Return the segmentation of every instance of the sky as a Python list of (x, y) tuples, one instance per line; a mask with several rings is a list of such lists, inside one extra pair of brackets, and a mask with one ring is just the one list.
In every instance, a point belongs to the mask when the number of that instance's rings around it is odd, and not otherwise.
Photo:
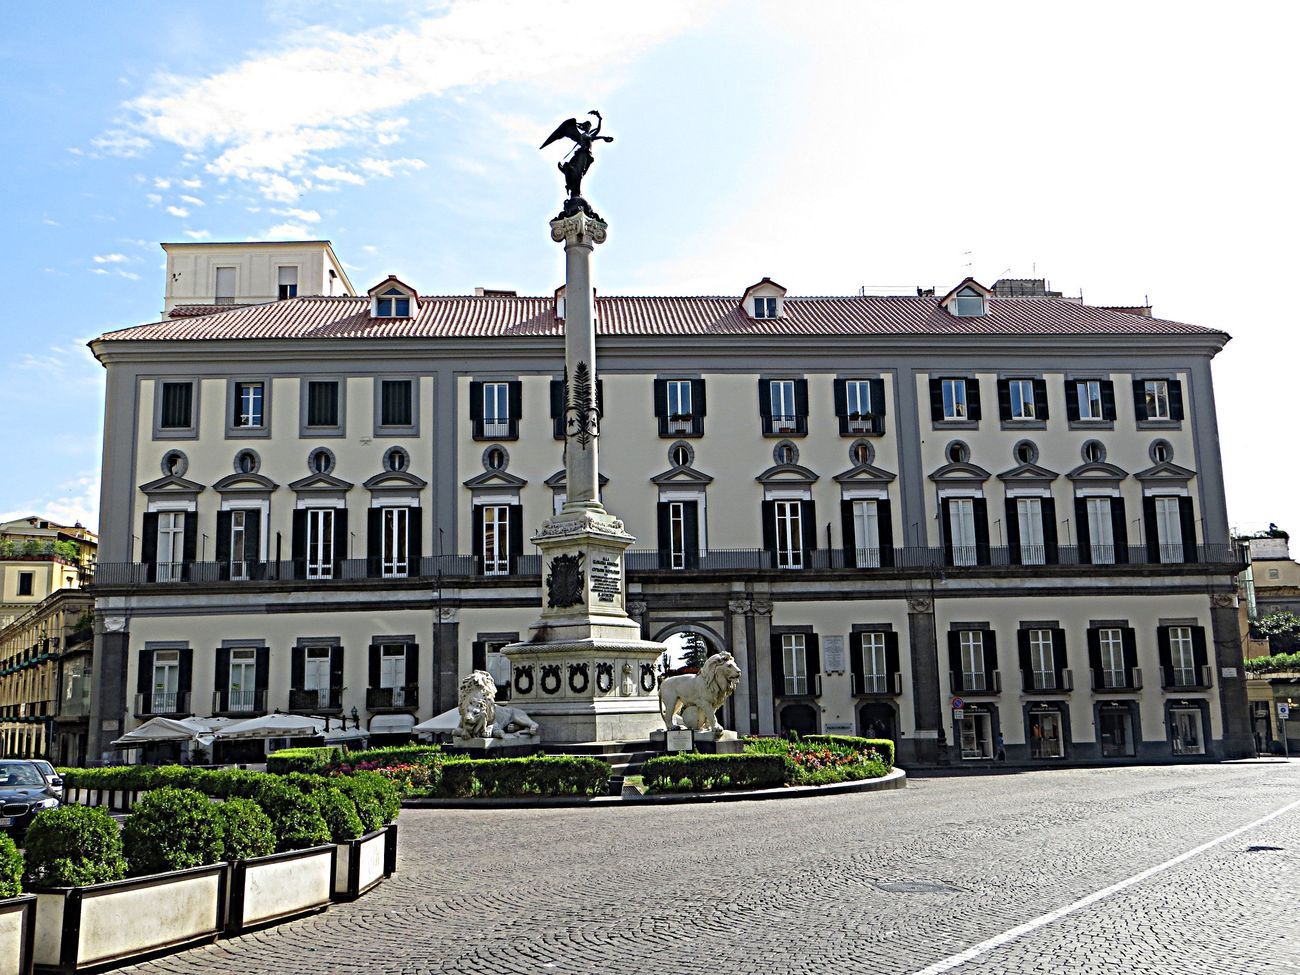
[(988, 285), (1001, 276), (1046, 277), (1054, 288), (1096, 304), (1152, 303), (1158, 316), (1225, 330), (1234, 338), (1213, 364), (1230, 521), (1235, 530), (1300, 529), (1300, 454), (1289, 445), (1297, 321), (1294, 102), (1300, 83), (1293, 47), (1300, 16), (1296, 4), (926, 2), (543, 2), (539, 0), (167, 3), (4, 4), (0, 47), (0, 284), (13, 300), (1, 322), (0, 518), (31, 514), (97, 527), (104, 382), (85, 342), (106, 330), (157, 320), (163, 302), (163, 240), (330, 239), (359, 290), (394, 272), (426, 293), (466, 293), (478, 285), (547, 294), (563, 280), (562, 256), (545, 227), (562, 200), (558, 148), (536, 149), (560, 120), (598, 108), (616, 142), (601, 147), (583, 190), (612, 226), (595, 275), (602, 293), (734, 295), (768, 275), (797, 295), (911, 292), (918, 285), (946, 290), (969, 273)]

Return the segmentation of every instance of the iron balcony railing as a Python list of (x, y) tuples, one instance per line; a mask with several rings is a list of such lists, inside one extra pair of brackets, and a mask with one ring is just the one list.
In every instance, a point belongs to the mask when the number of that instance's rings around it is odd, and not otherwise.
[(1001, 693), (1001, 675), (999, 671), (988, 672), (984, 671), (969, 672), (957, 671), (949, 671), (949, 685), (953, 692), (969, 695), (979, 696), (984, 695), (997, 695)]
[(397, 687), (368, 687), (366, 693), (366, 707), (370, 712), (417, 710), (419, 703), (419, 685), (406, 685)]
[(1143, 685), (1141, 668), (1137, 667), (1119, 669), (1093, 668), (1090, 673), (1093, 693), (1118, 692), (1140, 690)]
[(896, 696), (902, 694), (901, 681), (901, 674), (897, 672), (871, 674), (859, 672), (853, 672), (852, 677), (853, 694), (861, 696)]
[(213, 693), (212, 713), (226, 715), (241, 715), (252, 716), (262, 714), (267, 711), (265, 690), (218, 690)]
[(1196, 689), (1209, 689), (1212, 685), (1213, 668), (1207, 664), (1199, 667), (1182, 667), (1164, 666), (1160, 667), (1162, 689), (1169, 690)]
[(1021, 671), (1021, 688), (1023, 692), (1031, 694), (1042, 693), (1068, 692), (1073, 690), (1072, 670), (1063, 668), (1059, 673), (1055, 671)]
[(136, 694), (134, 712), (135, 716), (165, 716), (190, 714), (189, 700), (190, 696), (188, 692), (149, 692)]
[(342, 687), (290, 689), (289, 694), (288, 711), (300, 713), (312, 713), (335, 712), (342, 710)]

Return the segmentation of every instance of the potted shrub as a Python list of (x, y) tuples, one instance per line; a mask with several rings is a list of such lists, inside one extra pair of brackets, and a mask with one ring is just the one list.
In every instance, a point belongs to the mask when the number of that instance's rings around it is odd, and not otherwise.
[(34, 895), (22, 895), (23, 858), (13, 840), (6, 833), (0, 833), (0, 971), (30, 975), (33, 965), (33, 951), (37, 900)]

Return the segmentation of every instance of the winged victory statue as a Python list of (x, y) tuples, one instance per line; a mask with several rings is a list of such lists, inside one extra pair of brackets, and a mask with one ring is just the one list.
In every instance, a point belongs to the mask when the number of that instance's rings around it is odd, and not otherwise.
[(601, 219), (581, 195), (581, 181), (594, 162), (592, 151), (593, 144), (598, 141), (612, 142), (614, 138), (600, 134), (604, 119), (598, 111), (592, 110), (587, 113), (597, 120), (595, 124), (585, 120), (580, 122), (575, 118), (566, 119), (542, 144), (541, 149), (563, 138), (571, 139), (575, 145), (569, 156), (556, 166), (564, 176), (568, 196), (560, 215), (565, 218), (582, 211), (594, 219)]

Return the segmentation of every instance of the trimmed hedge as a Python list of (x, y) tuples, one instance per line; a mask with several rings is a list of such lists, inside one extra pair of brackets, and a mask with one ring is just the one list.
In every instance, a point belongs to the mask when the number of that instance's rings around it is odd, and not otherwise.
[(365, 832), (372, 832), (395, 820), (401, 808), (401, 793), (396, 783), (382, 776), (372, 773), (355, 773), (335, 777), (330, 781), (337, 788), (352, 799)]
[(443, 767), (439, 795), (458, 798), (471, 797), (602, 795), (607, 792), (611, 765), (600, 759), (582, 756), (544, 756), (540, 757), (488, 759), (446, 763)]
[(138, 876), (197, 867), (222, 861), (224, 848), (221, 829), (213, 815), (213, 802), (196, 790), (169, 788), (155, 790), (135, 805), (122, 830), (123, 849), (132, 875)]
[(231, 798), (211, 805), (213, 819), (221, 835), (224, 859), (230, 860), (243, 859), (267, 855), (275, 852), (276, 840), (271, 820), (258, 804), (249, 799)]
[(276, 774), (285, 774), (293, 772), (321, 774), (338, 765), (342, 758), (343, 752), (338, 746), (321, 746), (284, 749), (271, 753), (267, 759), (267, 771)]
[(330, 830), (315, 800), (311, 795), (284, 783), (279, 777), (268, 774), (259, 782), (252, 798), (270, 818), (278, 852), (305, 848), (330, 842)]
[(23, 884), (29, 889), (80, 886), (123, 879), (128, 865), (123, 856), (123, 846), (118, 823), (102, 808), (70, 805), (42, 811), (35, 816), (25, 836), (26, 871)]
[(351, 798), (338, 788), (326, 787), (317, 790), (311, 794), (329, 830), (331, 840), (337, 844), (362, 836), (366, 831)]
[(439, 745), (398, 745), (346, 752), (340, 763), (353, 768), (361, 764), (378, 762), (384, 765), (425, 764), (444, 758)]
[(22, 893), (22, 879), (24, 864), (22, 855), (11, 837), (6, 833), (0, 833), (0, 898), (16, 897)]
[(861, 752), (872, 751), (877, 752), (887, 768), (894, 768), (894, 741), (887, 739), (870, 739), (862, 737), (839, 735), (809, 735), (802, 738), (803, 742), (818, 744), (839, 745), (851, 748)]
[(644, 763), (642, 774), (647, 789), (652, 792), (689, 791), (713, 791), (727, 789), (755, 789), (781, 787), (786, 782), (786, 762), (780, 755), (752, 754), (707, 755), (692, 753), (653, 757)]

